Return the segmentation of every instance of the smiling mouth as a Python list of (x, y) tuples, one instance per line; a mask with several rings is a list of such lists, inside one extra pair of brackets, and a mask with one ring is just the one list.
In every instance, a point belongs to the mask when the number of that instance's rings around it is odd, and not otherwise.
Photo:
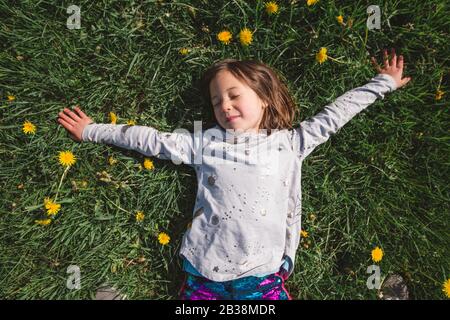
[(240, 117), (241, 116), (231, 116), (233, 117), (228, 117), (226, 118), (227, 122), (233, 121), (234, 120)]

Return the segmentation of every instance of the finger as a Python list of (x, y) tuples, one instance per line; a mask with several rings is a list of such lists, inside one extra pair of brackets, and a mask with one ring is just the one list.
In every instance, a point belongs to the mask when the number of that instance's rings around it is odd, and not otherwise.
[(65, 129), (69, 130), (69, 131), (73, 129), (73, 126), (61, 118), (59, 118), (58, 121)]
[(75, 109), (77, 113), (78, 113), (81, 118), (87, 118), (87, 115), (77, 106), (76, 105)]
[(383, 51), (383, 56), (384, 68), (388, 68), (389, 67), (389, 63), (387, 51), (385, 48)]
[(71, 125), (72, 126), (74, 126), (76, 123), (73, 119), (69, 117), (65, 114), (61, 112), (59, 113), (59, 117), (63, 119), (67, 123)]
[(392, 57), (391, 55), (390, 65), (392, 68), (392, 66), (396, 67), (397, 57), (395, 51), (395, 49), (393, 48), (391, 48), (391, 53)]
[(402, 55), (400, 55), (397, 61), (397, 68), (401, 70), (403, 70), (403, 66), (404, 60)]
[(76, 121), (80, 121), (81, 119), (80, 117), (70, 110), (66, 108), (65, 107), (64, 112), (67, 114), (74, 120)]
[(406, 85), (411, 79), (411, 77), (406, 77), (401, 80), (400, 87), (402, 87)]
[(371, 57), (371, 61), (373, 65), (377, 72), (381, 72), (381, 68), (380, 67), (376, 61), (377, 60), (373, 57)]

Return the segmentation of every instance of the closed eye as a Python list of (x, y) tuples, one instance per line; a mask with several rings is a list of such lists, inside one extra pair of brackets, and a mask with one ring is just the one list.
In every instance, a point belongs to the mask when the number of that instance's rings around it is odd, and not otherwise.
[[(241, 95), (235, 95), (237, 96), (232, 96), (231, 99), (234, 99), (240, 96)], [(217, 103), (212, 106), (214, 107), (218, 106), (218, 103)]]

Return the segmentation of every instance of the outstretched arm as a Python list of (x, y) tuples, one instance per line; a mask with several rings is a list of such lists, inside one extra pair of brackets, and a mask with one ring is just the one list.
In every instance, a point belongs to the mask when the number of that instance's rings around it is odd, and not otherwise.
[(151, 127), (134, 125), (97, 124), (90, 118), (83, 113), (79, 107), (75, 107), (76, 114), (66, 108), (64, 112), (60, 112), (58, 122), (69, 132), (72, 139), (78, 142), (87, 141), (108, 144), (135, 151), (148, 156), (155, 156), (162, 159), (171, 160), (177, 164), (183, 163), (192, 165), (194, 163), (196, 151), (200, 147), (199, 143), (194, 143), (194, 135), (186, 131), (170, 133), (166, 132), (161, 132)]
[(324, 109), (316, 115), (302, 122), (299, 127), (294, 130), (293, 142), (299, 156), (305, 158), (319, 145), (327, 141), (331, 135), (335, 133), (356, 115), (378, 99), (383, 99), (386, 94), (395, 90), (407, 84), (411, 78), (409, 77), (402, 78), (403, 68), (403, 56), (397, 57), (394, 50), (392, 48), (392, 59), (389, 61), (386, 50), (384, 50), (384, 68), (380, 68), (372, 56), (372, 62), (378, 73), (366, 84), (351, 90), (340, 96), (332, 103), (324, 107)]

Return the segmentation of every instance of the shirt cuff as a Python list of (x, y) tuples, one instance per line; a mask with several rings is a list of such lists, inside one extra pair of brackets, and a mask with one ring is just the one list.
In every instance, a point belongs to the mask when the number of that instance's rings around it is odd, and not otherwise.
[(82, 141), (88, 141), (88, 132), (90, 127), (94, 127), (92, 126), (96, 123), (91, 123), (87, 125), (83, 130), (81, 138), (82, 138)]
[(393, 91), (397, 89), (397, 85), (395, 79), (391, 76), (387, 74), (381, 74), (381, 73), (376, 76), (379, 78), (381, 78), (387, 81), (389, 88), (390, 86), (391, 91)]

